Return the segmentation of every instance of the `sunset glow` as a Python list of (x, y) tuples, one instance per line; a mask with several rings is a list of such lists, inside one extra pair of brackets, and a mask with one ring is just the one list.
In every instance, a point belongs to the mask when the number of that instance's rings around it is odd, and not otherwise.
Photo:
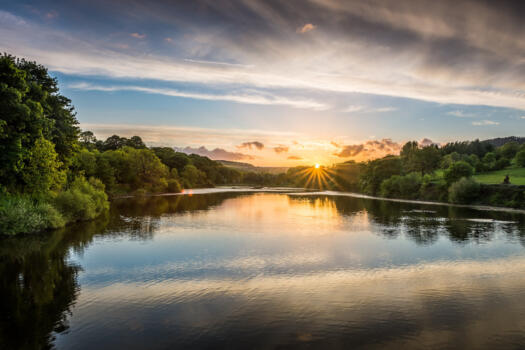
[[(521, 91), (525, 83), (523, 65), (524, 47), (520, 43), (524, 33), (519, 11), (492, 3), (465, 2), (457, 12), (454, 2), (427, 2), (416, 5), (411, 1), (337, 2), (325, 0), (281, 4), (259, 0), (222, 3), (202, 0), (189, 2), (148, 2), (132, 1), (126, 5), (116, 2), (62, 3), (28, 1), (4, 3), (0, 11), (0, 45), (4, 51), (45, 64), (61, 83), (61, 91), (73, 100), (82, 129), (93, 131), (100, 140), (116, 134), (128, 137), (140, 134), (149, 146), (169, 146), (215, 159), (244, 162), (262, 166), (295, 166), (316, 163), (331, 164), (348, 160), (367, 160), (399, 153), (400, 145), (410, 140), (440, 143), (451, 141), (508, 135), (524, 127), (525, 100)], [(256, 141), (264, 147), (242, 147)], [(119, 18), (113, 22), (103, 18)]]

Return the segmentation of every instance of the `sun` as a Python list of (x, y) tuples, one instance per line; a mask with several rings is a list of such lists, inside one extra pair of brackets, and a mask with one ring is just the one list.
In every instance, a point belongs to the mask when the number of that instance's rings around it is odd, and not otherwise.
[(320, 168), (320, 164), (316, 163), (315, 166), (316, 169)]

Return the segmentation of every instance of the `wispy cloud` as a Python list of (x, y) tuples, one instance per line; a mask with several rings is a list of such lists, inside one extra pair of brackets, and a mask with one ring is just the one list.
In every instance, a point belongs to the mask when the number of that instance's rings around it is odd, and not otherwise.
[[(525, 36), (525, 30), (514, 16), (474, 2), (428, 2), (416, 7), (411, 1), (401, 0), (399, 6), (387, 1), (339, 3), (329, 0), (313, 0), (294, 7), (298, 12), (292, 15), (300, 18), (310, 18), (316, 14), (324, 30), (301, 40), (294, 40), (285, 34), (296, 29), (291, 13), (283, 6), (280, 11), (271, 11), (268, 4), (259, 1), (235, 3), (228, 11), (220, 6), (206, 3), (215, 10), (206, 27), (188, 19), (193, 13), (179, 15), (176, 19), (184, 25), (186, 35), (171, 38), (177, 41), (179, 56), (173, 57), (153, 51), (145, 55), (136, 52), (105, 50), (99, 35), (84, 37), (55, 30), (34, 23), (0, 10), (0, 46), (13, 54), (34, 59), (56, 71), (69, 74), (106, 76), (112, 78), (147, 79), (229, 87), (232, 83), (249, 88), (274, 88), (307, 91), (326, 91), (344, 93), (362, 93), (402, 97), (427, 101), (468, 105), (484, 105), (525, 109), (525, 98), (520, 93), (525, 83), (525, 64), (519, 58), (525, 54), (525, 45), (515, 38)], [(153, 3), (148, 15), (162, 18), (164, 24), (171, 23), (179, 11), (160, 11), (161, 5)], [(241, 66), (183, 61), (188, 56), (219, 62), (242, 62)], [(216, 29), (227, 19), (230, 24), (219, 36)], [(286, 91), (281, 91), (281, 99), (292, 99)], [(324, 109), (324, 104), (316, 103), (313, 108)], [(250, 13), (251, 18), (231, 14)], [(315, 27), (308, 22), (299, 29)], [(135, 37), (139, 39), (146, 35), (137, 32)], [(497, 26), (504, 21), (510, 26)], [(264, 27), (253, 23), (268, 23)], [(470, 21), (474, 15), (479, 21)], [(245, 66), (257, 67), (248, 70)]]
[(273, 148), (276, 153), (285, 153), (289, 151), (289, 147), (284, 145), (279, 145)]
[(455, 110), (453, 111), (447, 112), (448, 115), (454, 116), (460, 118), (471, 118), (476, 116), (475, 114), (471, 113), (467, 113), (461, 110)]
[(500, 123), (495, 121), (489, 120), (483, 120), (479, 121), (476, 121), (472, 122), (472, 125), (477, 126), (490, 126), (499, 125)]
[(131, 33), (130, 36), (138, 39), (142, 39), (146, 38), (146, 34), (135, 33)]
[(288, 156), (287, 159), (290, 160), (302, 160), (303, 158), (299, 156), (291, 155), (292, 156)]
[(104, 91), (108, 92), (121, 91), (136, 91), (154, 94), (159, 94), (169, 96), (195, 99), (221, 101), (228, 101), (247, 104), (272, 105), (277, 105), (288, 106), (296, 108), (312, 109), (317, 110), (324, 110), (328, 108), (327, 105), (311, 100), (298, 100), (275, 96), (271, 94), (258, 94), (253, 90), (248, 93), (234, 95), (232, 94), (226, 95), (189, 92), (185, 92), (173, 89), (144, 87), (142, 86), (131, 86), (127, 85), (111, 86), (94, 85), (89, 83), (82, 82), (71, 84), (67, 87), (79, 90)]
[(390, 139), (384, 139), (380, 140), (369, 140), (359, 144), (343, 145), (332, 141), (331, 144), (339, 149), (333, 154), (336, 156), (342, 158), (370, 159), (382, 157), (389, 154), (399, 154), (402, 146), (400, 143), (395, 142)]
[(249, 142), (244, 142), (236, 147), (239, 148), (252, 149), (252, 147), (258, 150), (260, 150), (264, 149), (264, 144), (258, 141), (253, 141)]
[(390, 106), (384, 107), (376, 107), (357, 105), (351, 105), (346, 108), (342, 110), (342, 112), (347, 113), (353, 113), (357, 112), (364, 113), (384, 113), (396, 111), (398, 109), (395, 107)]
[(365, 107), (360, 105), (351, 105), (341, 111), (345, 113), (352, 113), (362, 111), (366, 108)]
[(382, 107), (373, 109), (371, 110), (374, 112), (384, 113), (389, 112), (395, 111), (398, 109), (395, 107)]
[(54, 19), (58, 17), (59, 15), (59, 13), (57, 11), (53, 10), (49, 11), (45, 14), (45, 16), (48, 20), (49, 19)]
[(296, 32), (301, 34), (306, 33), (315, 29), (316, 29), (316, 25), (311, 24), (313, 23), (308, 23), (303, 26), (298, 28), (297, 28)]

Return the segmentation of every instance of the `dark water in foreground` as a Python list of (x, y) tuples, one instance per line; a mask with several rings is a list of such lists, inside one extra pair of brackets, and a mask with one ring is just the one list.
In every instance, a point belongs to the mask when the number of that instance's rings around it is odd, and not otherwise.
[(0, 240), (0, 349), (56, 348), (66, 349), (309, 348), (525, 348), (525, 215), (439, 206), (430, 206), (345, 197), (267, 193), (212, 193), (119, 200), (114, 202), (110, 214), (105, 218), (37, 237), (19, 237)]

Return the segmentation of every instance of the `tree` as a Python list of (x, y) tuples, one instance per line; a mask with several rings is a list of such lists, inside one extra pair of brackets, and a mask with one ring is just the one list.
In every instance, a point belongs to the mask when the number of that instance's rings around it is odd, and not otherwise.
[(91, 150), (95, 149), (97, 144), (97, 140), (93, 132), (89, 131), (84, 131), (80, 133), (79, 137), (79, 141), (81, 145), (82, 146), (90, 150)]
[(132, 136), (128, 141), (127, 139), (126, 145), (133, 148), (139, 149), (143, 149), (147, 148), (143, 141), (142, 140), (139, 136)]
[(520, 151), (516, 154), (515, 161), (516, 159), (516, 164), (521, 167), (525, 167), (525, 149)]
[(464, 161), (459, 161), (452, 164), (445, 172), (444, 177), (446, 181), (449, 185), (455, 182), (464, 177), (467, 178), (471, 177), (473, 175), (474, 171), (473, 167), (468, 163)]
[(402, 162), (400, 157), (392, 156), (388, 156), (367, 162), (363, 169), (360, 178), (360, 185), (362, 190), (366, 193), (372, 194), (374, 195), (378, 193), (382, 181), (389, 178), (394, 175), (400, 175), (402, 171)]
[(34, 147), (30, 150), (30, 156), (27, 158), (22, 177), (25, 182), (24, 191), (34, 194), (43, 195), (47, 194), (51, 190), (59, 190), (65, 182), (66, 176), (65, 171), (60, 169), (62, 164), (58, 159), (58, 155), (55, 151), (54, 146), (51, 142), (43, 138), (36, 140)]
[(509, 160), (515, 157), (516, 153), (520, 150), (520, 146), (517, 142), (513, 141), (506, 143), (502, 146), (497, 149), (498, 154), (499, 154), (503, 157), (509, 159)]
[(24, 184), (22, 175), (31, 155), (30, 150), (34, 147), (37, 140), (42, 138), (51, 142), (62, 168), (66, 168), (75, 152), (78, 138), (78, 129), (74, 109), (70, 104), (70, 100), (59, 94), (56, 79), (50, 77), (45, 67), (25, 60), (17, 60), (12, 56), (4, 54), (0, 59), (0, 165), (0, 184), (12, 191)]

